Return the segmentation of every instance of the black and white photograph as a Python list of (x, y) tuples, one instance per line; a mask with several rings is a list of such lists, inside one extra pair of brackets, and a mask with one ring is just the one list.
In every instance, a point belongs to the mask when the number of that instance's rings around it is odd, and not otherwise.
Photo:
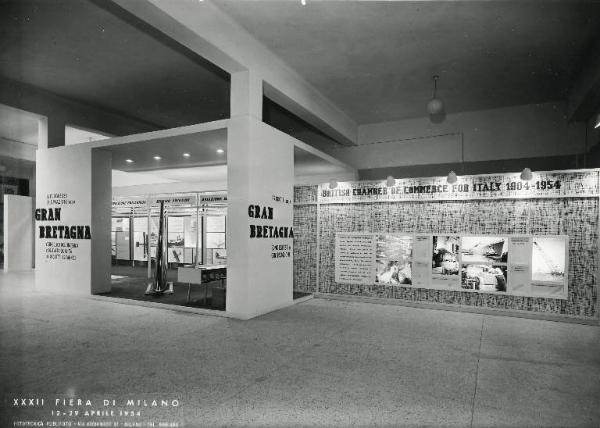
[(600, 428), (600, 0), (415, 0), (0, 0), (0, 428), (38, 427), (103, 428), (375, 428), (521, 428)]
[(460, 250), (462, 263), (506, 263), (508, 259), (508, 247), (506, 237), (482, 236), (463, 236), (461, 239), (461, 248)]
[(477, 264), (465, 264), (461, 270), (461, 285), (462, 289), (486, 292), (507, 292), (507, 267), (503, 265)]
[(532, 261), (532, 282), (537, 285), (556, 286), (562, 287), (564, 283), (566, 271), (566, 240), (562, 237), (543, 237), (537, 236), (533, 238)]
[(442, 278), (449, 275), (454, 275), (458, 276), (459, 272), (459, 261), (458, 261), (460, 245), (460, 237), (456, 236), (432, 236), (432, 276), (435, 278)]
[(377, 266), (376, 283), (391, 285), (408, 285), (412, 284), (412, 260), (413, 238), (409, 236), (387, 235), (378, 235), (376, 245), (376, 262)]

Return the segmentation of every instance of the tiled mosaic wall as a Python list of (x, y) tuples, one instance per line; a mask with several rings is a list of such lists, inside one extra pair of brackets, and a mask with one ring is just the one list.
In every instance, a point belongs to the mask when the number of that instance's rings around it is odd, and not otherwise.
[[(597, 282), (596, 276), (599, 262), (598, 245), (598, 198), (566, 198), (562, 199), (532, 199), (484, 201), (368, 203), (348, 204), (320, 204), (320, 277), (319, 292), (339, 294), (401, 299), (413, 302), (441, 303), (513, 310), (543, 312), (581, 318), (596, 318)], [(569, 235), (569, 287), (567, 300), (527, 297), (380, 285), (353, 285), (336, 283), (334, 279), (335, 233), (351, 231), (374, 232), (412, 232), (441, 234), (445, 233), (494, 235), (499, 234), (510, 234)], [(316, 205), (298, 204), (295, 208), (294, 275), (296, 288), (314, 292), (315, 269), (316, 245)], [(296, 195), (305, 197), (308, 191), (304, 189)], [(309, 202), (298, 198), (297, 202)]]
[(303, 186), (294, 188), (294, 219), (293, 223), (294, 231), (294, 290), (306, 292), (316, 292), (316, 268), (317, 246), (316, 231), (317, 227), (317, 208), (316, 204), (317, 190), (316, 186)]

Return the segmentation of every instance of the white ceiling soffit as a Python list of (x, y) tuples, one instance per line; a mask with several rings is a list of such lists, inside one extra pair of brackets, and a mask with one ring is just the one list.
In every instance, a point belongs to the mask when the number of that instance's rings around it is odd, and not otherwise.
[(16, 142), (37, 146), (39, 136), (38, 125), (41, 117), (38, 115), (0, 104), (0, 138)]
[(97, 131), (70, 125), (65, 125), (65, 145), (81, 144), (82, 143), (103, 140), (113, 137), (113, 136), (108, 134)]

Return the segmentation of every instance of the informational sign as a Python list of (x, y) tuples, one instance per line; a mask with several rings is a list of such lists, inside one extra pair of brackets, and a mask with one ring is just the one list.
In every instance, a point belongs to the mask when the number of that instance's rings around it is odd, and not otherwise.
[(520, 174), (506, 174), (465, 176), (459, 177), (456, 183), (450, 185), (445, 177), (417, 178), (397, 179), (394, 186), (388, 187), (384, 181), (341, 182), (332, 190), (328, 184), (319, 185), (318, 200), (319, 204), (338, 203), (414, 201), (451, 200), (495, 199), (501, 198), (590, 197), (599, 197), (599, 172), (594, 170), (575, 172), (546, 172), (534, 173), (532, 179), (527, 181), (521, 180)]
[(339, 283), (356, 284), (376, 284), (491, 293), (566, 299), (567, 294), (568, 236), (505, 235), (501, 236), (463, 235), (446, 234), (440, 235), (418, 234), (338, 233), (335, 240), (335, 281)]
[[(251, 204), (248, 206), (249, 230), (249, 238), (261, 240), (268, 239), (271, 243), (270, 251), (271, 259), (290, 259), (293, 254), (293, 241), (294, 235), (292, 224), (287, 225), (277, 224), (277, 213), (284, 210), (280, 207), (276, 209), (272, 206), (268, 206), (256, 204)], [(225, 233), (207, 233), (207, 248), (225, 248)], [(213, 223), (211, 227), (224, 230), (225, 225), (220, 225), (216, 217), (217, 222)], [(211, 238), (216, 241), (212, 244), (208, 243)]]
[(373, 283), (376, 274), (375, 261), (376, 235), (371, 234), (339, 233), (336, 235), (335, 250), (335, 278), (336, 282), (353, 284), (369, 284)]
[(50, 193), (46, 195), (46, 208), (36, 208), (35, 213), (36, 228), (37, 238), (42, 241), (44, 256), (44, 261), (51, 261), (74, 262), (82, 255), (80, 248), (80, 242), (84, 240), (92, 240), (91, 225), (87, 224), (81, 224), (73, 225), (65, 221), (69, 213), (78, 209), (77, 201), (66, 193)]
[(225, 194), (202, 194), (200, 195), (199, 196), (199, 203), (202, 204), (206, 204), (218, 202), (227, 202), (227, 195)]

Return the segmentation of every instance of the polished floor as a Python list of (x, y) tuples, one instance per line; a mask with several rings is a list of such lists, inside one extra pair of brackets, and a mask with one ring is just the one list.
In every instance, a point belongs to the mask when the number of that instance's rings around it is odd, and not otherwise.
[(600, 427), (600, 328), (592, 326), (372, 304), (315, 299), (245, 322), (224, 318), (100, 301), (89, 298), (35, 292), (32, 274), (0, 274), (0, 386), (4, 398), (1, 412), (14, 419), (24, 417), (30, 409), (11, 409), (12, 397), (72, 397), (95, 400), (123, 398), (179, 400), (177, 408), (143, 409), (141, 418), (162, 418), (188, 427), (245, 426), (306, 426), (341, 427), (353, 426), (564, 427)]

